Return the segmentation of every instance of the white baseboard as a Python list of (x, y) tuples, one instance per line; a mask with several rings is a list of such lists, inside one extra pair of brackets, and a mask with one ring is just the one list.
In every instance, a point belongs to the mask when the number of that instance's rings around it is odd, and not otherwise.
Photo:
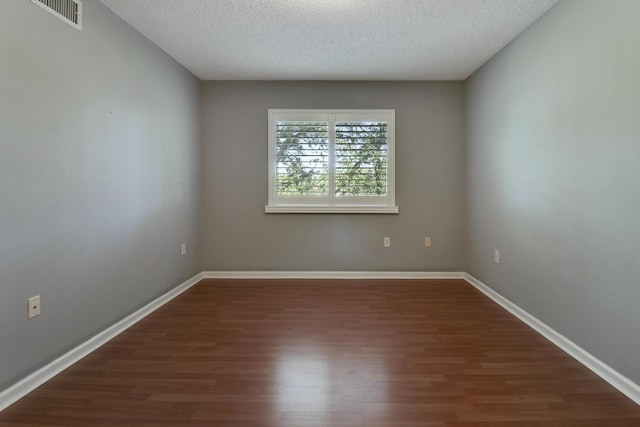
[(76, 362), (103, 345), (160, 307), (187, 290), (203, 279), (212, 278), (237, 279), (464, 279), (473, 286), (577, 360), (635, 402), (640, 405), (640, 386), (633, 382), (530, 314), (499, 294), (471, 275), (461, 272), (362, 272), (342, 271), (334, 272), (256, 271), (250, 272), (228, 271), (205, 271), (194, 276), (140, 309), (28, 376), (12, 386), (0, 392), (0, 411), (1, 411)]
[(151, 313), (199, 282), (203, 277), (201, 272), (156, 299), (73, 349), (6, 389), (0, 392), (0, 412), (65, 369), (100, 347)]
[(640, 405), (640, 386), (606, 364), (570, 340), (521, 308), (492, 289), (471, 275), (465, 273), (465, 280), (505, 309), (571, 356), (628, 397), (636, 403)]
[(400, 272), (378, 271), (365, 272), (353, 271), (204, 271), (202, 276), (206, 279), (465, 279), (465, 273), (461, 272)]

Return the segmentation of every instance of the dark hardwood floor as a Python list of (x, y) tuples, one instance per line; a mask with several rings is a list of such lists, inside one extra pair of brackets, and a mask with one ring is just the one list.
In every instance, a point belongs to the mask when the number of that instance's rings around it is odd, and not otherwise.
[(424, 426), (428, 427), (529, 426), (640, 426), (640, 407), (462, 280), (348, 280), (205, 280), (13, 405), (0, 413), (1, 426), (306, 426)]

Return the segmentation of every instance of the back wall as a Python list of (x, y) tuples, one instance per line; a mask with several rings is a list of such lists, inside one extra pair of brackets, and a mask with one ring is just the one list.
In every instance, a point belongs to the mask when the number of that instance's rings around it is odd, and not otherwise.
[[(250, 82), (207, 82), (203, 84), (203, 191), (202, 262), (204, 270), (361, 271), (397, 271), (462, 270), (465, 244), (464, 113), (463, 82)], [(267, 112), (269, 108), (309, 108), (396, 109), (396, 200), (400, 214), (264, 214), (268, 191), (267, 170)], [(424, 236), (432, 236), (432, 248), (424, 248)], [(391, 248), (383, 248), (383, 237), (391, 237)]]

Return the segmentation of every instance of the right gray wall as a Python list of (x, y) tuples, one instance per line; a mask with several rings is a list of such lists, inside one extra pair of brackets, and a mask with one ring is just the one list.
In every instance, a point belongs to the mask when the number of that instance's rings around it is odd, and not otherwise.
[[(468, 212), (469, 238), (467, 260), (468, 272), (630, 379), (640, 384), (640, 316), (637, 309), (640, 298), (640, 132), (640, 2), (636, 0), (563, 0), (466, 81)], [(500, 250), (500, 264), (493, 262), (495, 249)]]

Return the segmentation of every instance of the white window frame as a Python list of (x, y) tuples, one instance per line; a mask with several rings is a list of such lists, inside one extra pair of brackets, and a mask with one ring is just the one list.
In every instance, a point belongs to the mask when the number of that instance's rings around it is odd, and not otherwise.
[[(265, 213), (372, 213), (397, 214), (399, 210), (395, 202), (395, 109), (369, 109), (365, 110), (337, 109), (330, 110), (320, 109), (268, 109), (268, 127), (269, 131), (268, 142), (268, 191), (268, 203), (265, 207)], [(329, 121), (329, 176), (330, 188), (327, 196), (282, 196), (277, 194), (276, 171), (276, 141), (277, 121)], [(387, 167), (387, 194), (383, 196), (335, 196), (334, 185), (335, 147), (335, 121), (379, 121), (387, 123), (387, 148), (388, 152)]]

